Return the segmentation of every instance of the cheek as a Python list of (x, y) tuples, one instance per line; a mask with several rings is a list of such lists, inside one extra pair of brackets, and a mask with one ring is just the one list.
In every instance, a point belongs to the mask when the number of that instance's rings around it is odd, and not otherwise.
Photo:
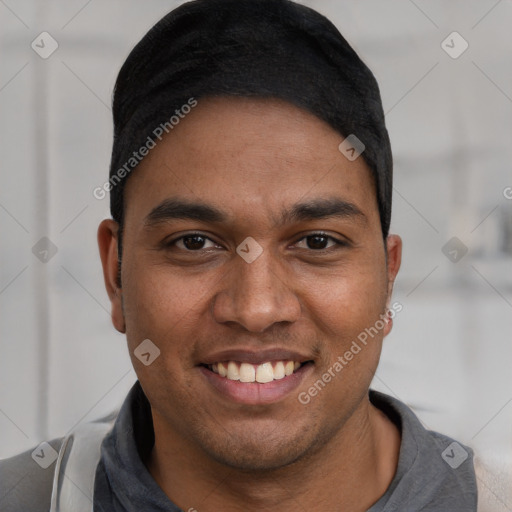
[[(187, 374), (186, 370), (189, 366), (190, 352), (184, 349), (183, 344), (191, 340), (187, 333), (191, 323), (190, 319), (194, 311), (193, 306), (197, 304), (197, 298), (158, 269), (140, 264), (131, 268), (125, 273), (131, 277), (123, 282), (124, 307), (126, 326), (126, 336), (131, 360), (138, 378), (147, 396), (154, 404), (170, 402), (176, 406), (180, 404), (175, 394), (169, 395), (169, 388), (182, 391), (176, 395), (187, 397)], [(156, 350), (157, 357), (147, 365), (137, 357), (138, 348), (144, 340), (150, 340), (157, 349), (150, 345), (149, 353)]]
[(375, 260), (374, 264), (364, 264), (350, 265), (322, 279), (315, 278), (314, 282), (306, 283), (303, 289), (308, 302), (309, 309), (315, 311), (316, 315), (338, 332), (351, 331), (358, 328), (364, 328), (374, 323), (385, 308), (387, 287), (384, 266)]
[(180, 290), (173, 286), (169, 286), (165, 278), (142, 262), (136, 264), (126, 258), (124, 262), (123, 295), (123, 302), (126, 327), (126, 334), (131, 354), (143, 339), (150, 339), (161, 350), (167, 347), (166, 339), (181, 311), (183, 309)]
[[(127, 337), (131, 352), (142, 339), (150, 338), (159, 348), (163, 359), (169, 361), (186, 360), (192, 351), (194, 344), (194, 333), (198, 335), (205, 325), (214, 285), (218, 279), (216, 275), (208, 276), (204, 275), (199, 278), (170, 271), (165, 265), (146, 264), (140, 257), (136, 264), (127, 267), (127, 276), (123, 288)], [(183, 344), (188, 347), (184, 350)]]
[[(349, 265), (325, 279), (305, 287), (307, 300), (307, 309), (313, 316), (312, 320), (320, 330), (319, 335), (324, 340), (328, 355), (321, 368), (322, 373), (331, 370), (336, 376), (332, 390), (337, 389), (360, 388), (370, 381), (377, 365), (386, 324), (383, 318), (386, 302), (386, 277), (384, 259), (377, 256), (366, 260), (359, 259), (353, 265)], [(337, 362), (336, 369), (332, 367)]]

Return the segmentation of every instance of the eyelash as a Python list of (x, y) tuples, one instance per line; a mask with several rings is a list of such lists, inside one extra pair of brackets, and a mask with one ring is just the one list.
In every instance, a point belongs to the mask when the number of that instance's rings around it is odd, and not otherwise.
[(295, 244), (304, 240), (308, 238), (317, 236), (326, 238), (330, 241), (334, 242), (334, 245), (326, 248), (320, 249), (314, 249), (306, 248), (306, 249), (316, 253), (328, 252), (331, 250), (349, 246), (348, 242), (338, 239), (332, 236), (322, 232), (315, 232), (304, 236), (295, 242)]
[[(349, 243), (322, 232), (315, 232), (310, 234), (309, 234), (302, 237), (295, 242), (294, 241), (294, 245), (310, 237), (318, 236), (327, 238), (330, 241), (334, 242), (335, 245), (326, 248), (320, 249), (314, 249), (306, 248), (315, 253), (321, 253), (330, 251), (334, 248), (338, 248), (347, 247)], [(191, 232), (193, 233), (188, 233), (172, 240), (163, 243), (164, 248), (169, 248), (174, 247), (176, 243), (187, 238), (195, 236), (203, 238), (217, 245), (221, 245), (202, 233), (198, 232)], [(192, 253), (195, 252), (199, 253), (205, 249), (191, 250), (185, 248), (184, 251)]]

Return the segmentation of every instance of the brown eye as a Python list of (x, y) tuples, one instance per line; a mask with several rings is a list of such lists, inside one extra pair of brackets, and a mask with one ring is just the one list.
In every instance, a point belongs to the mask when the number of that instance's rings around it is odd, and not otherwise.
[(192, 235), (188, 236), (182, 237), (182, 241), (185, 248), (189, 250), (199, 250), (203, 248), (206, 242), (207, 238), (199, 235)]
[(185, 251), (199, 251), (203, 249), (209, 249), (213, 248), (218, 247), (212, 240), (205, 236), (200, 234), (189, 234), (181, 237), (169, 243), (168, 246), (174, 246)]
[(223, 247), (204, 234), (198, 232), (196, 233), (189, 233), (169, 241), (165, 240), (162, 243), (162, 249), (168, 251), (175, 256), (192, 257), (202, 257), (213, 254), (215, 252), (223, 249)]
[(300, 248), (303, 249), (317, 250), (315, 251), (327, 250), (339, 246), (340, 248), (347, 245), (347, 243), (337, 239), (333, 237), (323, 233), (315, 233), (304, 237), (295, 244)]
[(324, 249), (326, 248), (329, 241), (329, 237), (324, 235), (313, 235), (306, 237), (307, 243), (308, 248), (313, 249)]

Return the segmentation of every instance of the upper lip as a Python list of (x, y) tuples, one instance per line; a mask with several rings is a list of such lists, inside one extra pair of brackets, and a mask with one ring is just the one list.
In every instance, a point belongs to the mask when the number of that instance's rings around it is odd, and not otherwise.
[(225, 361), (233, 361), (244, 362), (258, 365), (267, 362), (275, 360), (289, 360), (302, 363), (313, 359), (313, 357), (283, 348), (270, 348), (265, 350), (245, 349), (229, 349), (216, 352), (204, 357), (201, 361), (201, 364), (212, 364)]

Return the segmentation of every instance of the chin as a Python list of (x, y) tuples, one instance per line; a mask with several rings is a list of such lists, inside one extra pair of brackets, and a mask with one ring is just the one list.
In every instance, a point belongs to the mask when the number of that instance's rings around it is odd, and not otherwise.
[(210, 456), (215, 459), (220, 463), (233, 469), (250, 472), (267, 472), (281, 469), (292, 464), (302, 457), (298, 454), (296, 448), (292, 451), (286, 451), (281, 448), (278, 452), (271, 448), (268, 451), (260, 449), (248, 452), (246, 447), (242, 450), (233, 449), (229, 452), (222, 452), (210, 453)]
[(302, 432), (294, 435), (289, 432), (280, 436), (271, 432), (266, 434), (247, 436), (247, 432), (217, 440), (211, 437), (202, 440), (203, 448), (211, 458), (222, 464), (234, 469), (253, 472), (277, 470), (289, 466), (305, 456), (313, 448), (314, 440), (307, 439)]

